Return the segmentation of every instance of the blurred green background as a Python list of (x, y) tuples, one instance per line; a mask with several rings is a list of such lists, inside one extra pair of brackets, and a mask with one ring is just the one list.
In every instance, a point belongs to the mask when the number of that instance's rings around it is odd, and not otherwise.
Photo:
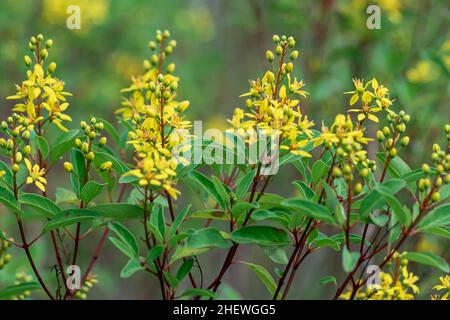
[[(66, 81), (66, 89), (74, 94), (69, 111), (75, 122), (94, 114), (114, 121), (114, 110), (120, 106), (121, 97), (120, 90), (128, 85), (131, 75), (141, 72), (142, 60), (151, 56), (147, 44), (157, 29), (169, 29), (179, 44), (170, 59), (177, 64), (177, 74), (181, 76), (180, 97), (192, 101), (187, 113), (189, 120), (203, 120), (205, 127), (224, 128), (235, 107), (244, 105), (239, 95), (246, 91), (249, 79), (262, 75), (266, 67), (265, 51), (272, 47), (272, 33), (294, 35), (300, 55), (299, 63), (294, 73), (305, 81), (310, 95), (302, 110), (318, 124), (331, 121), (337, 112), (346, 112), (349, 98), (342, 93), (352, 89), (352, 76), (369, 80), (374, 76), (391, 90), (395, 110), (404, 109), (413, 118), (407, 130), (412, 142), (401, 156), (413, 166), (418, 166), (429, 158), (432, 141), (444, 142), (443, 125), (450, 120), (449, 97), (450, 42), (448, 1), (378, 0), (321, 0), (311, 1), (289, 0), (132, 0), (2, 0), (0, 4), (0, 99), (2, 116), (9, 114), (12, 103), (4, 98), (15, 92), (14, 84), (23, 80), (26, 69), (22, 59), (30, 36), (41, 33), (55, 41), (49, 59), (58, 63), (57, 75)], [(109, 244), (96, 271), (102, 284), (95, 287), (89, 298), (158, 298), (157, 284), (139, 275), (127, 281), (119, 278), (119, 271), (125, 261)], [(328, 297), (331, 290), (318, 286), (318, 279), (340, 269), (340, 259), (332, 252), (313, 256), (304, 266), (290, 298), (309, 298)], [(246, 269), (235, 267), (227, 277), (226, 297), (267, 298), (258, 281)], [(366, 7), (373, 2), (381, 7), (381, 30), (369, 30), (366, 26)], [(30, 271), (25, 261), (18, 259), (0, 274), (0, 287), (12, 283), (16, 271)], [(82, 22), (80, 31), (66, 28), (67, 7), (71, 4), (80, 5)], [(421, 238), (416, 245), (448, 257), (448, 243), (440, 243), (432, 238)], [(294, 171), (282, 173), (271, 188), (283, 193), (292, 192), (290, 186), (283, 182), (283, 176), (298, 174)], [(202, 258), (208, 271), (216, 271), (219, 254), (215, 253)], [(248, 260), (265, 261), (263, 252), (242, 250), (240, 254)], [(433, 274), (421, 280), (425, 299), (438, 274)], [(40, 256), (42, 265), (52, 263), (45, 246), (38, 246), (34, 254)], [(3, 209), (0, 215), (0, 225), (6, 221)], [(67, 186), (68, 182), (60, 178), (59, 185)], [(184, 202), (195, 201), (188, 198)]]

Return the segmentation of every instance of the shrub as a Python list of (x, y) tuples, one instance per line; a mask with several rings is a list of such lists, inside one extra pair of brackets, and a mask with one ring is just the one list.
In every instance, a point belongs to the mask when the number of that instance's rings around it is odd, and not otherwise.
[[(116, 111), (117, 126), (95, 115), (81, 122), (78, 129), (68, 129), (69, 93), (64, 91), (64, 82), (56, 77), (56, 64), (47, 60), (53, 41), (40, 35), (32, 37), (28, 45), (33, 57), (24, 56), (28, 78), (16, 87), (16, 94), (7, 98), (15, 101), (12, 115), (2, 122), (1, 154), (6, 162), (1, 161), (0, 201), (17, 221), (19, 240), (12, 239), (13, 230), (0, 230), (0, 269), (11, 260), (10, 246), (24, 250), (37, 283), (29, 276), (19, 273), (16, 283), (0, 291), (0, 297), (27, 298), (32, 290), (42, 289), (50, 299), (85, 299), (89, 290), (98, 280), (92, 272), (107, 239), (128, 259), (120, 274), (125, 279), (140, 271), (155, 276), (163, 299), (188, 298), (215, 298), (226, 274), (233, 264), (239, 264), (252, 270), (261, 281), (272, 299), (286, 299), (301, 265), (307, 257), (320, 250), (341, 251), (344, 276), (322, 278), (321, 282), (336, 285), (334, 299), (412, 299), (418, 291), (418, 277), (407, 270), (408, 261), (423, 263), (448, 274), (449, 266), (443, 258), (427, 252), (402, 252), (403, 247), (415, 234), (426, 233), (449, 239), (450, 214), (450, 124), (445, 125), (446, 145), (432, 144), (431, 163), (414, 170), (399, 156), (410, 140), (406, 133), (410, 116), (398, 108), (388, 89), (374, 78), (368, 82), (354, 78), (354, 89), (348, 92), (350, 109), (347, 114), (338, 114), (331, 125), (322, 124), (320, 131), (302, 110), (303, 101), (308, 97), (304, 83), (292, 74), (299, 55), (294, 38), (274, 35), (275, 50), (266, 52), (269, 69), (262, 77), (250, 81), (249, 91), (243, 94), (246, 109), (236, 108), (222, 139), (207, 139), (191, 134), (192, 123), (184, 117), (190, 102), (177, 98), (179, 78), (174, 75), (175, 65), (166, 61), (178, 44), (167, 31), (158, 31), (154, 40), (148, 43), (152, 56), (144, 62), (144, 73), (133, 78), (130, 86), (122, 90), (124, 97), (121, 108)], [(54, 292), (29, 248), (43, 240), (49, 235), (63, 290)], [(301, 178), (291, 181), (297, 196), (290, 198), (266, 192), (278, 169), (286, 166), (295, 166)], [(279, 265), (281, 270), (272, 272), (262, 265), (234, 259), (240, 246), (255, 245), (261, 247), (269, 260)], [(199, 256), (214, 249), (224, 253), (214, 275), (204, 275)], [(60, 186), (53, 195), (46, 191), (52, 183), (51, 174), (56, 167), (64, 168), (70, 178), (71, 190)], [(184, 208), (178, 205), (181, 183), (196, 191), (204, 207), (195, 209), (190, 202)], [(90, 233), (99, 233), (100, 239), (89, 261), (80, 261), (78, 257), (84, 238)], [(82, 266), (81, 287), (72, 287), (78, 264)], [(37, 237), (30, 237), (24, 224), (41, 227)], [(143, 222), (139, 231), (126, 226), (131, 219)], [(447, 275), (435, 289), (448, 290)], [(42, 226), (28, 218), (31, 211), (41, 219)], [(374, 135), (368, 126), (371, 121), (378, 129)], [(378, 276), (381, 282), (368, 286)], [(343, 274), (338, 267), (335, 274)]]

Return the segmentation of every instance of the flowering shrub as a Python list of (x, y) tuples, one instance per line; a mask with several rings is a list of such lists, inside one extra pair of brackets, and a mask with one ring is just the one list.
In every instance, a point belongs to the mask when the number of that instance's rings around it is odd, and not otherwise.
[[(92, 273), (106, 241), (110, 241), (127, 260), (119, 275), (125, 279), (141, 271), (157, 279), (162, 299), (190, 298), (195, 299), (220, 297), (220, 288), (229, 269), (238, 264), (248, 268), (262, 281), (271, 299), (287, 299), (304, 260), (320, 250), (333, 250), (341, 253), (342, 265), (336, 267), (336, 274), (321, 279), (321, 283), (336, 286), (334, 299), (413, 299), (419, 291), (418, 277), (407, 270), (408, 262), (422, 263), (448, 274), (450, 268), (444, 258), (427, 252), (403, 252), (405, 244), (418, 233), (426, 233), (448, 239), (450, 234), (450, 124), (445, 125), (445, 145), (432, 144), (430, 163), (416, 169), (411, 168), (399, 155), (410, 141), (406, 133), (410, 115), (398, 108), (387, 87), (374, 78), (368, 81), (353, 79), (354, 90), (349, 91), (348, 109), (335, 116), (333, 123), (317, 125), (308, 118), (301, 106), (309, 94), (304, 90), (305, 84), (293, 75), (299, 54), (294, 37), (274, 36), (275, 50), (266, 52), (269, 69), (259, 78), (250, 81), (249, 91), (243, 94), (245, 108), (236, 108), (222, 139), (204, 139), (191, 132), (192, 123), (186, 118), (189, 102), (176, 97), (180, 78), (175, 75), (175, 65), (167, 61), (177, 45), (168, 31), (158, 32), (149, 45), (152, 55), (144, 63), (144, 73), (133, 77), (130, 86), (124, 89), (122, 106), (116, 110), (117, 125), (93, 115), (80, 123), (80, 128), (70, 130), (70, 106), (64, 82), (56, 77), (56, 64), (48, 60), (53, 41), (40, 35), (31, 38), (28, 47), (33, 57), (25, 56), (26, 78), (7, 99), (14, 100), (11, 116), (1, 122), (0, 201), (17, 223), (17, 231), (2, 226), (0, 232), (0, 270), (13, 258), (9, 252), (12, 246), (22, 249), (29, 262), (33, 275), (18, 274), (16, 283), (0, 291), (0, 297), (22, 299), (29, 297), (32, 290), (43, 290), (50, 299), (86, 299), (90, 288), (102, 278)], [(46, 241), (48, 235), (58, 269), (57, 284), (47, 280), (36, 256), (30, 250), (36, 242)], [(276, 183), (276, 171), (286, 166), (296, 167), (300, 178), (292, 182), (297, 196), (290, 198), (267, 192), (268, 185)], [(278, 268), (273, 272), (263, 265), (235, 259), (237, 251), (248, 245), (257, 245)], [(69, 174), (71, 189), (59, 187), (53, 195), (46, 191), (52, 183), (51, 173), (59, 166)], [(216, 274), (204, 274), (200, 255), (213, 250), (224, 254), (215, 267)], [(182, 186), (191, 187), (198, 195), (204, 207), (196, 208), (190, 203), (183, 207), (179, 205)], [(448, 275), (444, 275), (434, 288), (442, 293), (433, 299), (448, 299)], [(84, 246), (83, 239), (90, 234), (98, 234), (99, 240), (95, 248)], [(91, 260), (79, 261), (79, 251), (93, 251)], [(26, 224), (41, 229), (32, 238)], [(132, 220), (142, 222), (139, 229), (127, 227)], [(30, 211), (42, 221), (28, 220)], [(368, 126), (369, 122), (378, 127), (375, 135)], [(225, 156), (235, 162), (222, 161)]]

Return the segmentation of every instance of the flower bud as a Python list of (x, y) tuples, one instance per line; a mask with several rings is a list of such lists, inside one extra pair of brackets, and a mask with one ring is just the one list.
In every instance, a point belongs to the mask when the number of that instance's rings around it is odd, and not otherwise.
[(2, 121), (1, 124), (2, 129), (4, 130), (8, 129), (8, 123), (6, 121)]
[(19, 165), (17, 164), (13, 164), (11, 168), (11, 170), (13, 173), (17, 173), (19, 170)]
[(410, 115), (408, 115), (406, 114), (403, 118), (403, 120), (405, 123), (409, 123), (410, 119)]
[(434, 192), (431, 197), (431, 201), (433, 202), (437, 202), (439, 201), (441, 197), (439, 192)]
[(363, 168), (360, 172), (361, 173), (359, 173), (362, 178), (366, 178), (369, 174), (369, 170), (367, 168)]
[(273, 35), (273, 42), (277, 44), (280, 42), (280, 37), (277, 35)]
[(292, 39), (288, 41), (288, 46), (291, 48), (295, 47), (296, 43), (294, 39)]
[(12, 140), (10, 139), (8, 139), (6, 144), (6, 148), (9, 150), (13, 149), (14, 144)]
[(342, 173), (340, 169), (336, 167), (334, 167), (332, 171), (333, 176), (336, 177), (341, 177)]
[(444, 168), (443, 165), (439, 164), (436, 166), (436, 171), (439, 175), (440, 174), (444, 172)]
[(268, 50), (267, 52), (266, 50), (266, 58), (268, 62), (273, 62), (274, 58), (274, 55), (272, 51)]
[(24, 56), (24, 61), (25, 65), (29, 67), (29, 65), (30, 67), (32, 63), (32, 59), (27, 55)]
[(80, 127), (83, 129), (85, 129), (87, 127), (87, 123), (85, 121), (81, 121), (80, 123)]
[(423, 166), (421, 167), (423, 172), (426, 174), (429, 174), (430, 172), (430, 168), (428, 164), (425, 163), (421, 165)]
[(171, 97), (171, 93), (168, 91), (164, 91), (163, 96), (164, 100), (169, 100)]
[(173, 51), (173, 47), (169, 45), (169, 46), (166, 47), (164, 53), (165, 51), (166, 55), (170, 55)]
[(392, 148), (389, 152), (389, 156), (392, 158), (396, 157), (397, 153), (397, 152), (396, 148)]
[(80, 148), (82, 144), (81, 140), (77, 138), (74, 143), (77, 148)]
[(4, 138), (0, 138), (0, 147), (4, 148), (6, 145), (6, 140)]
[(166, 69), (167, 73), (172, 74), (175, 70), (175, 65), (174, 63), (170, 63), (167, 67)]
[(95, 156), (93, 152), (91, 151), (86, 155), (86, 159), (91, 162), (95, 159)]
[(26, 145), (23, 149), (23, 153), (26, 155), (30, 154), (31, 150), (31, 147), (28, 145)]
[(48, 39), (45, 44), (45, 45), (47, 48), (51, 48), (53, 44), (53, 40), (52, 39)]
[(362, 189), (362, 185), (359, 181), (354, 187), (354, 194), (357, 195), (361, 193)]
[(21, 152), (16, 152), (15, 157), (15, 159), (16, 163), (20, 163), (23, 159), (23, 156)]
[(47, 49), (43, 48), (45, 49), (42, 49), (40, 55), (42, 59), (46, 59), (48, 57), (48, 53)]
[(437, 187), (438, 187), (442, 186), (443, 182), (443, 181), (442, 177), (438, 176), (436, 179), (436, 182), (435, 183)]
[(89, 152), (89, 146), (87, 142), (83, 142), (81, 146), (81, 151), (86, 154)]
[(449, 184), (450, 182), (450, 174), (447, 174), (444, 181), (445, 181), (446, 184)]
[(276, 45), (275, 51), (276, 55), (280, 56), (283, 52), (283, 48), (279, 45), (277, 47)]
[(104, 129), (104, 125), (103, 122), (98, 122), (100, 123), (97, 123), (94, 125), (95, 129), (99, 130), (97, 131), (101, 131)]
[(287, 73), (291, 73), (293, 71), (294, 67), (293, 63), (290, 62), (286, 64), (285, 69)]
[(299, 55), (299, 51), (295, 50), (290, 54), (290, 58), (291, 60), (295, 60), (297, 59)]
[(376, 132), (377, 140), (380, 142), (384, 141), (385, 137), (382, 131), (379, 130)]
[(346, 164), (343, 169), (344, 174), (347, 174), (351, 173), (351, 169), (350, 165)]
[(96, 135), (96, 132), (93, 131), (88, 134), (90, 135), (88, 135), (91, 140), (95, 139)]
[(36, 37), (32, 36), (30, 39), (30, 43), (34, 45), (38, 42), (37, 41)]
[(69, 172), (67, 173), (72, 173), (73, 171), (73, 167), (72, 163), (68, 162), (64, 162), (63, 166), (65, 171)]
[(404, 136), (401, 140), (400, 142), (403, 147), (404, 145), (404, 147), (408, 145), (410, 140), (411, 139), (407, 136)]
[(99, 144), (100, 146), (104, 146), (107, 142), (107, 138), (105, 137), (101, 137), (99, 140)]
[(156, 64), (158, 63), (158, 59), (159, 60), (157, 55), (155, 54), (153, 54), (150, 58), (150, 62), (155, 65)]
[(42, 34), (38, 34), (36, 38), (38, 39), (36, 40), (40, 42), (43, 41), (44, 37)]
[(155, 50), (157, 46), (157, 45), (154, 41), (150, 41), (148, 44), (148, 46), (151, 50)]
[(401, 133), (405, 132), (406, 130), (406, 125), (403, 123), (399, 124), (396, 126), (397, 131)]
[(30, 131), (28, 130), (26, 130), (22, 133), (22, 137), (26, 140), (28, 140), (30, 137)]
[(56, 64), (57, 63), (53, 62), (49, 64), (48, 69), (47, 69), (50, 74), (52, 74), (56, 69)]
[(103, 163), (100, 166), (101, 171), (107, 171), (111, 169), (112, 167), (112, 163), (111, 161), (107, 161)]

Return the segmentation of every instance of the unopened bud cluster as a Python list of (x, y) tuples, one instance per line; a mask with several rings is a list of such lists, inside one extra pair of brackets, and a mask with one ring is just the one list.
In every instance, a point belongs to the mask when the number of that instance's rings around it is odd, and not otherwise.
[(8, 241), (4, 240), (0, 240), (0, 270), (1, 270), (12, 260), (12, 256), (11, 254), (7, 252), (7, 249), (11, 247), (11, 243)]
[[(450, 184), (450, 153), (442, 149), (438, 144), (434, 144), (432, 148), (433, 152), (431, 155), (431, 158), (433, 163), (433, 167), (426, 163), (424, 163), (421, 167), (425, 177), (420, 179), (418, 183), (419, 190), (422, 192), (431, 192), (430, 199), (432, 202), (436, 202), (441, 199), (441, 195), (439, 189), (445, 184)], [(450, 125), (447, 124), (445, 127), (445, 131), (447, 138), (447, 143), (450, 143)]]
[[(33, 281), (33, 277), (30, 275), (29, 275), (22, 272), (16, 274), (16, 279), (14, 283), (14, 285), (19, 285), (25, 283), (27, 283)], [(14, 296), (11, 297), (12, 300), (24, 300), (30, 296), (31, 292), (27, 290), (18, 295)]]
[(95, 275), (92, 275), (88, 276), (83, 284), (83, 286), (75, 293), (74, 297), (79, 300), (86, 300), (89, 292), (92, 288), (94, 285), (98, 283), (98, 280)]
[(401, 147), (405, 147), (409, 144), (410, 140), (409, 136), (405, 135), (405, 132), (407, 128), (407, 124), (410, 120), (410, 116), (403, 111), (400, 111), (398, 115), (391, 111), (387, 116), (389, 122), (389, 126), (384, 126), (382, 130), (378, 130), (376, 134), (377, 140), (383, 145), (386, 152), (390, 158), (396, 157), (398, 152), (396, 146), (400, 145)]
[[(170, 36), (170, 32), (168, 30), (162, 31), (157, 29), (155, 39), (148, 43), (149, 48), (151, 49), (153, 53), (149, 60), (144, 60), (144, 68), (148, 70), (154, 67), (162, 64), (166, 58), (168, 56), (173, 53), (173, 51), (177, 44), (176, 40), (169, 40)], [(172, 63), (166, 67), (166, 72), (170, 74), (175, 71), (175, 65)]]

